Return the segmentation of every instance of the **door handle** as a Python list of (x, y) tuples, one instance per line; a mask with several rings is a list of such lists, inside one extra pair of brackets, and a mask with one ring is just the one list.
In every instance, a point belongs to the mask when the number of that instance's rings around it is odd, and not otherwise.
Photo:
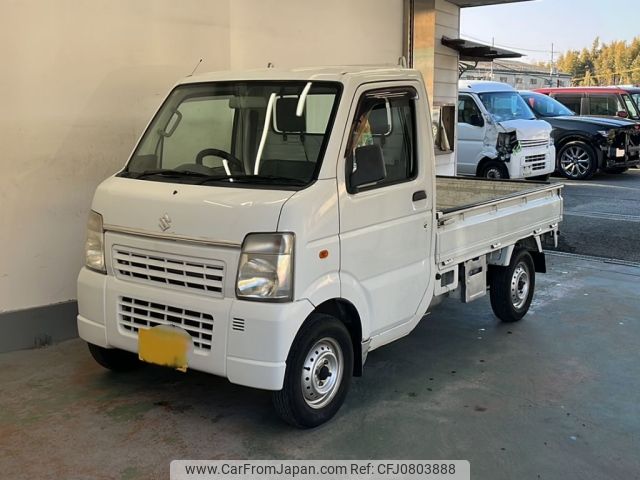
[(426, 191), (424, 190), (421, 190), (414, 192), (412, 196), (412, 201), (415, 202), (422, 200), (425, 200), (427, 197)]

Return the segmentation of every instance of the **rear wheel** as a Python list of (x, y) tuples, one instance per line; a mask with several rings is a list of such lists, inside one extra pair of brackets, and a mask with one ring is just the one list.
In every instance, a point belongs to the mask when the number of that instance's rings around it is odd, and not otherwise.
[(508, 179), (509, 177), (508, 171), (504, 163), (500, 162), (496, 160), (493, 160), (486, 163), (482, 170), (481, 176), (485, 178), (492, 179)]
[(322, 314), (315, 314), (297, 335), (288, 357), (283, 389), (273, 393), (273, 402), (276, 410), (283, 420), (299, 428), (308, 428), (317, 426), (331, 419), (337, 412), (343, 403), (349, 388), (353, 369), (353, 347), (349, 333), (343, 323), (331, 316)]
[(117, 349), (108, 349), (89, 343), (88, 344), (89, 350), (96, 362), (105, 368), (117, 372), (122, 372), (134, 370), (141, 365), (137, 355), (130, 352)]
[(513, 252), (510, 264), (505, 267), (492, 266), (490, 270), (490, 297), (492, 309), (497, 317), (505, 322), (515, 322), (521, 320), (528, 311), (533, 297), (535, 286), (535, 270), (533, 260), (528, 250), (521, 249)]
[(558, 169), (563, 176), (569, 179), (580, 180), (585, 180), (591, 178), (597, 170), (597, 157), (593, 147), (582, 141), (572, 141), (563, 146), (558, 153)]

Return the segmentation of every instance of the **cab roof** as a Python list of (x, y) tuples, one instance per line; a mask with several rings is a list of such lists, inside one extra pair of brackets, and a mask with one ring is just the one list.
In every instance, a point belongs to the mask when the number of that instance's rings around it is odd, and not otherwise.
[(471, 81), (467, 80), (459, 81), (459, 92), (462, 93), (466, 92), (475, 93), (504, 92), (515, 92), (515, 89), (511, 86), (505, 83), (491, 81), (473, 80)]
[(345, 66), (306, 67), (288, 69), (268, 68), (252, 70), (224, 71), (204, 73), (184, 78), (178, 84), (226, 81), (259, 81), (263, 80), (282, 81), (333, 81), (345, 83), (349, 80), (356, 79), (372, 81), (419, 79), (421, 75), (419, 71), (397, 66), (363, 65), (347, 65)]

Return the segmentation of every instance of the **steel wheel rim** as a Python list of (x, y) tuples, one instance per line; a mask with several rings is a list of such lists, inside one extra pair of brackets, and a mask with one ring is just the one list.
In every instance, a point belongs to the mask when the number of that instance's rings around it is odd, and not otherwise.
[(583, 176), (589, 169), (591, 160), (588, 152), (583, 148), (579, 146), (571, 146), (563, 151), (560, 161), (562, 170), (570, 177), (576, 177)]
[(488, 168), (485, 174), (486, 178), (493, 179), (502, 179), (503, 177), (502, 173), (499, 168), (495, 167)]
[(328, 405), (338, 392), (343, 375), (344, 367), (344, 359), (342, 350), (335, 340), (327, 337), (316, 342), (306, 355), (301, 374), (301, 381), (303, 397), (307, 405), (314, 409), (319, 409)]
[(522, 309), (528, 298), (530, 287), (530, 277), (528, 269), (524, 263), (520, 262), (516, 267), (512, 276), (510, 288), (510, 292), (512, 304), (517, 310)]

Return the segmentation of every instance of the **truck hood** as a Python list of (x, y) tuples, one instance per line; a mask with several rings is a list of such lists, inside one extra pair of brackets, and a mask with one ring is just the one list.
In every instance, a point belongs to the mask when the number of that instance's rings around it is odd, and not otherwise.
[(119, 177), (111, 177), (103, 182), (96, 191), (91, 209), (103, 215), (105, 230), (119, 230), (136, 232), (144, 235), (172, 237), (219, 243), (240, 245), (247, 233), (276, 231), (282, 205), (296, 192), (278, 190), (226, 187), (207, 185), (193, 185), (132, 179)]
[(527, 140), (548, 139), (552, 129), (551, 125), (545, 121), (539, 120), (530, 120), (519, 119), (515, 120), (503, 121), (498, 123), (498, 130), (505, 133), (516, 131), (517, 139), (522, 140)]

